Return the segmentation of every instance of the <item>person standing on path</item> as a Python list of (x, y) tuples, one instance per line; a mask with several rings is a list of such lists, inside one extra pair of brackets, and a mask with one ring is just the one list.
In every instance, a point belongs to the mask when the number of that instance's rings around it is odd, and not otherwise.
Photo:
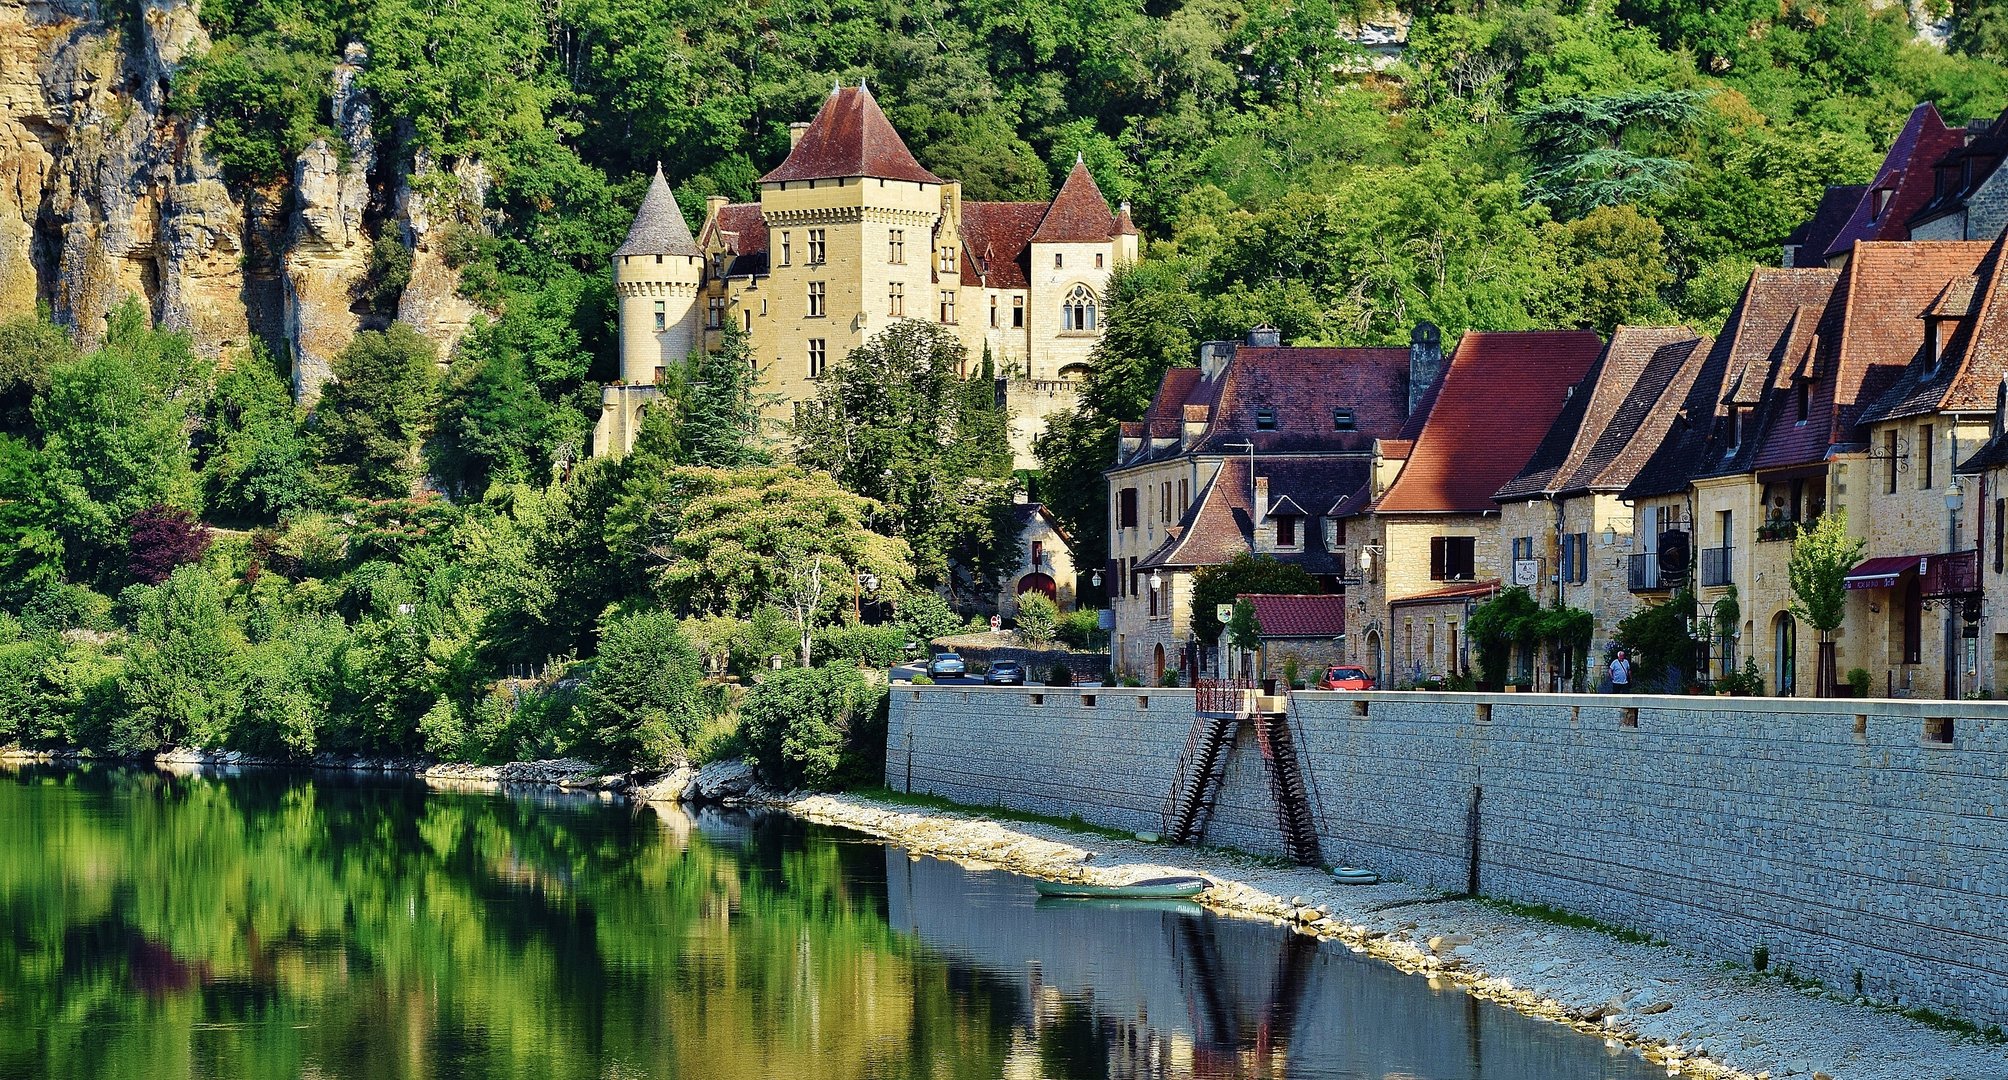
[(1620, 650), (1611, 662), (1609, 670), (1612, 694), (1628, 693), (1631, 666), (1625, 651)]

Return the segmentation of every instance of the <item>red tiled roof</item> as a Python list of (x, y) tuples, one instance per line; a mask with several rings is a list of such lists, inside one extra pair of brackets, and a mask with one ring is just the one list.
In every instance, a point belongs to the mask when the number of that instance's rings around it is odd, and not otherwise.
[(740, 255), (763, 253), (767, 250), (768, 235), (759, 204), (755, 203), (727, 204), (719, 209), (704, 230), (703, 242), (706, 246), (715, 238), (729, 252)]
[(1858, 425), (1867, 407), (1889, 391), (1924, 347), (1925, 320), (1920, 317), (1951, 281), (1972, 274), (1991, 245), (1978, 242), (1950, 241), (1860, 242), (1856, 247), (1820, 322), (1807, 422), (1797, 422), (1795, 410), (1774, 407), (1754, 467), (1762, 470), (1824, 462), (1831, 447), (1861, 441)]
[(1315, 638), (1340, 637), (1345, 634), (1345, 595), (1273, 594), (1241, 594), (1236, 600), (1246, 600), (1251, 604), (1262, 638)]
[[(1281, 346), (1241, 346), (1224, 372), (1214, 381), (1211, 422), (1199, 445), (1202, 450), (1223, 451), (1228, 443), (1252, 442), (1258, 453), (1353, 450), (1368, 451), (1374, 438), (1396, 434), (1405, 420), (1409, 359), (1406, 348), (1316, 348)], [(1354, 429), (1347, 431), (1335, 427), (1333, 408), (1352, 409)], [(1264, 430), (1258, 423), (1258, 412), (1273, 409), (1273, 428)]]
[(979, 283), (993, 288), (1024, 289), (1029, 287), (1027, 246), (1048, 208), (1048, 204), (1036, 202), (984, 202), (964, 201), (961, 205), (961, 236), (965, 254), (963, 276), (967, 283)]
[(1115, 223), (1106, 201), (1084, 163), (1078, 159), (1031, 238), (1032, 243), (1102, 243), (1111, 239)]
[(1785, 238), (1783, 246), (1798, 249), (1793, 262), (1796, 266), (1818, 266), (1824, 264), (1827, 251), (1839, 233), (1847, 224), (1868, 189), (1865, 185), (1827, 186), (1812, 216)]
[(1375, 506), (1381, 512), (1482, 512), (1498, 509), (1491, 497), (1526, 464), (1567, 402), (1567, 389), (1582, 379), (1602, 350), (1602, 340), (1591, 331), (1531, 332), (1473, 332), (1466, 333), (1450, 359), (1434, 404), (1404, 468)]
[(937, 184), (944, 182), (919, 164), (867, 89), (863, 85), (853, 88), (839, 88), (825, 101), (803, 135), (780, 166), (759, 179), (761, 183), (856, 177), (867, 177)]
[[(1960, 130), (1948, 128), (1933, 104), (1926, 102), (1915, 107), (1891, 147), (1875, 179), (1870, 184), (1844, 226), (1822, 254), (1829, 258), (1849, 252), (1858, 242), (1872, 240), (1902, 240), (1908, 237), (1908, 221), (1935, 195), (1935, 176), (1932, 165), (1962, 142)], [(1892, 192), (1880, 215), (1875, 212), (1880, 191)]]
[(1113, 228), (1114, 235), (1140, 235), (1140, 231), (1132, 220), (1129, 203), (1125, 201), (1120, 205)]
[(1488, 579), (1445, 586), (1389, 600), (1389, 607), (1438, 602), (1450, 600), (1489, 596), (1499, 591), (1501, 584), (1500, 579)]
[(1995, 407), (1997, 390), (2008, 370), (2008, 281), (2008, 232), (1993, 242), (1987, 257), (1988, 271), (1984, 294), (1977, 300), (1978, 310), (1963, 340), (1953, 344), (1959, 348), (1957, 374), (1940, 404), (1941, 409), (1968, 412), (1991, 411)]

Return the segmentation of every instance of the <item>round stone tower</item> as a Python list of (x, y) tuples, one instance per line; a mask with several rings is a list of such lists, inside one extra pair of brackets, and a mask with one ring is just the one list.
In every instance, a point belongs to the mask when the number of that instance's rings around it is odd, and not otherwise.
[(595, 431), (595, 454), (620, 456), (631, 447), (642, 407), (657, 396), (657, 384), (666, 367), (683, 362), (701, 343), (698, 298), (703, 279), (703, 257), (659, 166), (623, 245), (613, 254), (613, 275), (619, 297), (620, 383), (603, 387), (603, 412)]

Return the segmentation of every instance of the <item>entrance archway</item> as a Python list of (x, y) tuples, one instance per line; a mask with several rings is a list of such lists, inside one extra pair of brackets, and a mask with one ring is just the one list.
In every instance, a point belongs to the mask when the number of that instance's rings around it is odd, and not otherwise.
[(1032, 573), (1019, 578), (1015, 588), (1015, 595), (1022, 596), (1032, 591), (1042, 592), (1050, 599), (1056, 599), (1057, 595), (1056, 583), (1052, 577), (1043, 573)]
[(1154, 685), (1161, 685), (1166, 668), (1166, 654), (1163, 644), (1154, 645), (1153, 667)]
[(1385, 661), (1382, 638), (1378, 631), (1369, 631), (1366, 636), (1369, 670), (1373, 678), (1376, 688), (1385, 689)]
[(1774, 693), (1779, 696), (1796, 696), (1796, 622), (1789, 612), (1781, 612), (1774, 618)]

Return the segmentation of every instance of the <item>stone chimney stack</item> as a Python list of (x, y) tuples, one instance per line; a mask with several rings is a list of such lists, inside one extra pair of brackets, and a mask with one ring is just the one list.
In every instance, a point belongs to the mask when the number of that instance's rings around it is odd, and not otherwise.
[(791, 151), (797, 146), (810, 126), (810, 122), (798, 121), (789, 124), (790, 145)]
[(1419, 321), (1412, 331), (1409, 352), (1410, 365), (1407, 414), (1413, 416), (1429, 391), (1443, 375), (1443, 359), (1440, 330), (1428, 321)]
[(1280, 347), (1280, 330), (1274, 327), (1264, 325), (1253, 328), (1247, 333), (1247, 344), (1251, 347)]
[(1209, 381), (1219, 376), (1233, 359), (1236, 347), (1235, 343), (1230, 341), (1208, 341), (1200, 346), (1199, 355), (1202, 379)]

